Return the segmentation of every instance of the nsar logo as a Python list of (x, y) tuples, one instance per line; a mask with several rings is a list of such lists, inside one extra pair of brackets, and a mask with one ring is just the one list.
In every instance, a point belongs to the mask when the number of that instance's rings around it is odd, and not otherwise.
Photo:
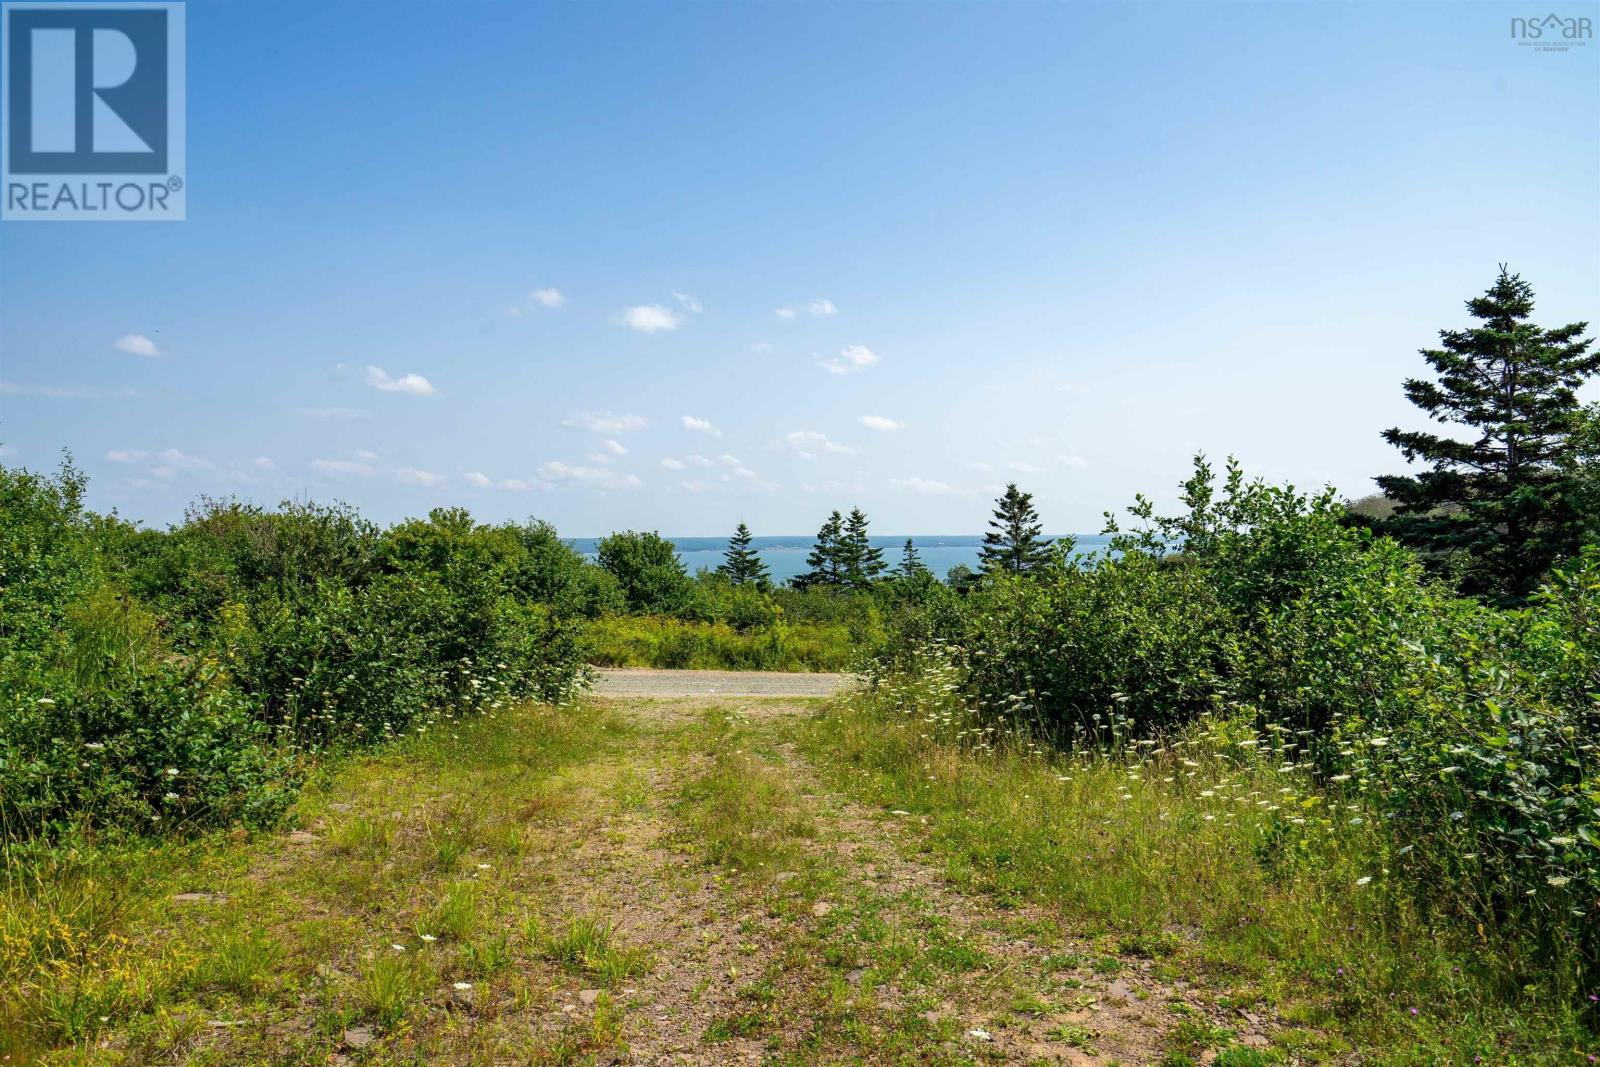
[(185, 216), (184, 5), (176, 2), (100, 4), (14, 2), (0, 5), (0, 50), (5, 70), (0, 82), (0, 111), (5, 118), (0, 216), (8, 220), (182, 220)]
[(1593, 36), (1592, 20), (1588, 17), (1565, 17), (1552, 13), (1543, 17), (1521, 18), (1512, 18), (1510, 22), (1510, 36), (1521, 46), (1526, 46), (1538, 51), (1567, 51), (1575, 47), (1583, 47)]

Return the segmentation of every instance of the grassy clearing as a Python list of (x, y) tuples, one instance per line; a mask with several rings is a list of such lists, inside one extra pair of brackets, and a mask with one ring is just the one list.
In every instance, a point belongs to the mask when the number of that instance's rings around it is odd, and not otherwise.
[(776, 623), (742, 631), (722, 622), (698, 622), (648, 616), (602, 618), (590, 623), (586, 638), (588, 659), (597, 666), (701, 669), (797, 671), (838, 671), (850, 668), (860, 657), (859, 647), (849, 628), (843, 624), (813, 623)]
[[(1000, 740), (954, 715), (936, 680), (923, 679), (917, 692), (885, 690), (836, 704), (806, 731), (802, 745), (833, 785), (864, 800), (927, 819), (930, 844), (955, 882), (990, 893), (1001, 903), (1046, 902), (1087, 933), (1117, 945), (1123, 956), (1153, 958), (1158, 974), (1202, 981), (1221, 992), (1224, 1006), (1278, 1017), (1275, 1048), (1314, 1059), (1352, 1049), (1394, 1063), (1569, 1063), (1599, 1049), (1561, 998), (1537, 987), (1499, 989), (1482, 961), (1516, 947), (1453, 941), (1440, 935), (1386, 879), (1387, 840), (1372, 811), (1356, 797), (1318, 791), (1275, 739), (1214, 725), (1171, 743), (1135, 747), (1117, 756), (1055, 757), (1025, 742)], [(1194, 1063), (1194, 1052), (1176, 1040), (1167, 1062)]]
[[(576, 918), (548, 925), (539, 903), (548, 873), (545, 851), (548, 831), (583, 817), (563, 801), (562, 772), (626, 740), (628, 727), (605, 710), (532, 706), (445, 724), (428, 734), (328, 770), (293, 810), (302, 829), (285, 836), (220, 835), (197, 841), (86, 849), (10, 858), (0, 914), (0, 986), (19, 992), (0, 1003), (0, 1054), (17, 1061), (323, 1062), (336, 1049), (427, 1061), (470, 1059), (483, 1041), (533, 1062), (563, 1062), (617, 1043), (620, 1021), (610, 998), (580, 1019), (539, 1019), (550, 989), (570, 964), (604, 986), (648, 968), (648, 957), (610, 937), (605, 921)], [(585, 948), (575, 952), (571, 930), (589, 929)]]

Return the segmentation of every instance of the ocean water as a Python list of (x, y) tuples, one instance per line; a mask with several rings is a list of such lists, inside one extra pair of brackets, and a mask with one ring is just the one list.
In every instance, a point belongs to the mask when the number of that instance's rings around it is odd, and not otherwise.
[[(982, 535), (912, 535), (923, 563), (941, 578), (954, 566), (964, 565), (977, 569)], [(754, 537), (752, 546), (770, 570), (774, 581), (781, 583), (806, 571), (806, 558), (816, 540), (812, 535)], [(677, 549), (679, 558), (691, 574), (703, 569), (714, 569), (722, 563), (728, 539), (701, 537), (669, 537)], [(870, 542), (884, 551), (885, 561), (892, 567), (898, 564), (906, 536), (870, 537)], [(1073, 535), (1077, 551), (1086, 553), (1104, 550), (1108, 539), (1102, 535)], [(597, 538), (569, 539), (572, 546), (592, 560), (596, 552)]]

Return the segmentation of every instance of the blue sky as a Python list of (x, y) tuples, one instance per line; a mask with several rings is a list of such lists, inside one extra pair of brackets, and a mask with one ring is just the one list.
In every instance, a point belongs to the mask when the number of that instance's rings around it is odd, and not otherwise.
[(574, 537), (630, 526), (708, 536), (747, 520), (759, 534), (813, 531), (828, 510), (861, 504), (881, 533), (980, 531), (996, 486), (1013, 478), (1032, 491), (1052, 530), (1091, 530), (1140, 490), (1167, 500), (1194, 450), (1237, 455), (1254, 474), (1361, 495), (1399, 460), (1378, 433), (1418, 421), (1399, 391), (1440, 327), (1464, 325), (1463, 306), (1506, 260), (1536, 286), (1544, 324), (1600, 317), (1600, 41), (1564, 54), (1532, 53), (1509, 39), (1510, 6), (1303, 4), (1248, 5), (224, 3), (188, 7), (188, 221), (174, 224), (0, 224), (0, 431), (7, 463), (47, 468), (66, 447), (91, 476), (91, 503), (160, 526), (200, 493), (348, 500), (382, 521), (461, 503), (487, 519), (543, 517)]

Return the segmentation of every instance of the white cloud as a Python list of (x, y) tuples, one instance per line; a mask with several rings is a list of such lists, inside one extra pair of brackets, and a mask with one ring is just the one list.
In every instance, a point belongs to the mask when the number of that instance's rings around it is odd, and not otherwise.
[(665, 458), (660, 461), (660, 466), (665, 469), (677, 471), (684, 470), (686, 465), (683, 462), (673, 458)]
[(837, 314), (837, 309), (830, 299), (818, 298), (806, 304), (787, 307), (781, 307), (775, 310), (775, 314), (781, 319), (792, 320), (803, 314), (813, 317), (830, 317)]
[(685, 310), (693, 314), (700, 314), (703, 310), (703, 306), (700, 300), (693, 296), (685, 293), (674, 291), (672, 295)]
[(644, 333), (652, 333), (676, 330), (685, 320), (679, 313), (661, 305), (641, 305), (627, 308), (620, 315), (621, 324), (636, 331)]
[(894, 431), (903, 429), (903, 424), (887, 417), (876, 415), (863, 415), (857, 420), (863, 425), (871, 429), (882, 431)]
[(711, 483), (700, 480), (690, 480), (677, 483), (678, 487), (688, 492), (695, 493), (699, 493), (711, 491), (715, 489), (715, 485)]
[(564, 484), (606, 489), (636, 489), (642, 486), (641, 480), (635, 475), (623, 475), (609, 469), (597, 467), (573, 466), (557, 460), (542, 464), (537, 473), (540, 480), (548, 484)]
[(259, 470), (269, 471), (276, 470), (277, 466), (273, 460), (269, 457), (261, 456), (254, 459), (252, 463), (255, 468)]
[(709, 420), (689, 415), (683, 415), (681, 421), (685, 430), (696, 432), (702, 432), (718, 438), (723, 435)]
[(714, 466), (713, 462), (705, 456), (697, 454), (687, 456), (685, 462), (688, 466), (700, 469), (709, 469)]
[(750, 346), (750, 351), (754, 354), (769, 354), (774, 351), (774, 347), (771, 343), (765, 342), (758, 342)]
[(133, 449), (112, 449), (105, 454), (105, 460), (116, 463), (131, 463), (144, 459), (148, 453), (143, 450)]
[(890, 484), (895, 487), (922, 494), (943, 495), (957, 493), (956, 489), (946, 483), (940, 481), (913, 476), (908, 478), (892, 480)]
[(972, 461), (965, 464), (965, 468), (984, 473), (988, 473), (993, 471), (993, 465), (986, 462), (978, 461)]
[(1056, 462), (1063, 466), (1074, 469), (1084, 469), (1089, 465), (1087, 460), (1083, 457), (1075, 454), (1061, 454), (1056, 457)]
[(478, 488), (489, 488), (492, 484), (492, 480), (482, 472), (474, 471), (464, 473), (463, 478), (468, 484)]
[(357, 459), (369, 461), (379, 459), (379, 453), (369, 450), (359, 450), (354, 453)]
[(1084, 386), (1073, 383), (1064, 383), (1057, 386), (1057, 391), (1069, 394), (1080, 393), (1084, 391)]
[(817, 362), (832, 374), (843, 375), (859, 372), (880, 361), (880, 357), (865, 345), (850, 345), (842, 349), (838, 357)]
[(113, 345), (118, 349), (124, 352), (142, 357), (153, 358), (161, 355), (160, 351), (152, 340), (142, 334), (126, 334), (117, 340)]
[(815, 459), (819, 455), (825, 453), (847, 455), (853, 454), (853, 450), (830, 440), (825, 434), (814, 431), (793, 431), (786, 436), (786, 442), (797, 454), (807, 459)]
[(60, 399), (97, 399), (111, 397), (121, 397), (134, 398), (141, 396), (139, 392), (127, 387), (109, 390), (86, 386), (59, 386), (22, 383), (0, 380), (0, 395), (28, 395)]
[(553, 288), (540, 288), (528, 293), (523, 302), (511, 306), (506, 309), (506, 315), (513, 317), (523, 317), (530, 307), (541, 307), (547, 309), (558, 309), (566, 305), (566, 298), (560, 290)]
[(211, 469), (216, 465), (203, 458), (187, 454), (175, 448), (169, 448), (158, 454), (156, 458), (171, 467), (184, 470), (192, 470)]
[(613, 458), (610, 454), (598, 451), (593, 451), (584, 454), (585, 460), (591, 463), (603, 465), (611, 462)]
[(414, 373), (407, 373), (397, 378), (390, 375), (381, 367), (369, 365), (365, 369), (365, 378), (368, 384), (381, 391), (390, 392), (400, 392), (422, 396), (436, 395), (436, 389), (424, 376)]
[(619, 442), (613, 439), (608, 439), (602, 442), (602, 447), (611, 454), (616, 456), (620, 456), (628, 454), (628, 449)]
[(341, 420), (355, 420), (367, 418), (370, 413), (364, 409), (341, 407), (305, 407), (296, 409), (296, 413), (304, 417), (330, 421)]
[(1009, 469), (1015, 472), (1027, 474), (1039, 473), (1044, 469), (1032, 463), (1019, 461), (1008, 464)]
[(571, 428), (576, 428), (599, 433), (620, 433), (641, 430), (647, 425), (647, 420), (642, 416), (627, 414), (614, 414), (608, 411), (604, 412), (585, 411), (574, 414), (563, 420), (562, 425)]
[(395, 472), (395, 476), (398, 480), (407, 484), (422, 486), (430, 486), (439, 484), (447, 480), (445, 475), (415, 468), (407, 467), (400, 467)]
[(374, 469), (367, 463), (352, 460), (338, 460), (316, 459), (309, 464), (313, 470), (321, 474), (339, 476), (349, 476), (370, 477), (375, 473)]

